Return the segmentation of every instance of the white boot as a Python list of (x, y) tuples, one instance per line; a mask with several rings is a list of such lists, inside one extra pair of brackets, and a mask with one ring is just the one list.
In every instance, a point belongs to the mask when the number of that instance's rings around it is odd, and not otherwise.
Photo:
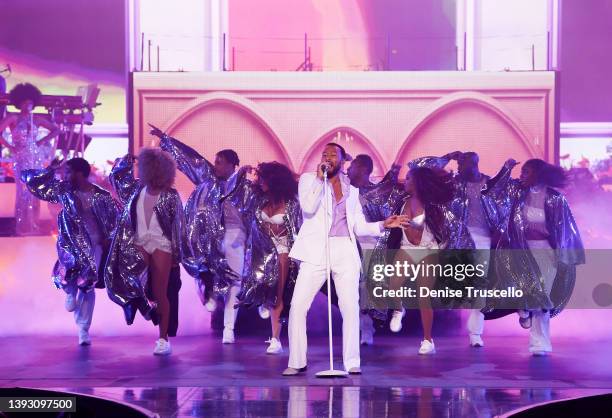
[(235, 339), (234, 330), (226, 328), (224, 328), (222, 342), (224, 344), (233, 344), (235, 343)]

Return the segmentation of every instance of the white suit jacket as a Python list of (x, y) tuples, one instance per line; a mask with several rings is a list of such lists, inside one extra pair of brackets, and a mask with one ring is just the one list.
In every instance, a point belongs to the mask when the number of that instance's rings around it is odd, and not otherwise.
[[(323, 197), (324, 185), (322, 181), (317, 178), (316, 173), (305, 173), (300, 177), (299, 182), (298, 196), (303, 216), (303, 222), (289, 254), (291, 258), (317, 265), (325, 265), (325, 238), (331, 228), (333, 208), (332, 199), (332, 186), (328, 187), (327, 197), (328, 201), (328, 231), (324, 230), (325, 226)], [(382, 234), (382, 222), (376, 222), (368, 223), (365, 218), (359, 198), (359, 189), (349, 185), (349, 192), (346, 202), (346, 216), (350, 238), (353, 243), (353, 252), (356, 262), (361, 263), (356, 242), (356, 236), (370, 236), (377, 237)], [(341, 181), (348, 181), (342, 173)]]

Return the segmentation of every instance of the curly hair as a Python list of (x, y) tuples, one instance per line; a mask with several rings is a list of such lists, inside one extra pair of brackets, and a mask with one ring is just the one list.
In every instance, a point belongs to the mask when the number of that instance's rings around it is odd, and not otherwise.
[(540, 159), (530, 159), (524, 163), (523, 167), (527, 167), (533, 170), (537, 178), (537, 182), (553, 188), (562, 188), (566, 186), (567, 182), (567, 176), (563, 168), (548, 163)]
[(419, 199), (424, 204), (446, 204), (452, 200), (454, 191), (451, 174), (442, 169), (434, 169), (426, 167), (413, 167), (409, 172), (414, 182), (416, 193)]
[(140, 179), (145, 185), (158, 190), (168, 190), (173, 186), (176, 174), (176, 166), (174, 161), (170, 155), (158, 148), (141, 148), (138, 158), (138, 168)]
[(269, 189), (268, 195), (274, 204), (284, 201), (288, 201), (296, 197), (298, 190), (298, 185), (295, 174), (286, 166), (276, 161), (270, 162), (260, 163), (257, 168), (258, 178), (258, 182), (265, 182)]
[(9, 93), (10, 103), (14, 106), (18, 108), (22, 105), (24, 101), (28, 100), (32, 101), (34, 106), (37, 106), (40, 102), (42, 94), (38, 88), (32, 84), (28, 83), (22, 83), (15, 86)]

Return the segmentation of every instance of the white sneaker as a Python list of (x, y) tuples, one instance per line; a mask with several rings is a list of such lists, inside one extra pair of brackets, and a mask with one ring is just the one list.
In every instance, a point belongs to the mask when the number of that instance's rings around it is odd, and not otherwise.
[(83, 346), (87, 346), (91, 345), (91, 339), (87, 330), (80, 329), (79, 332), (78, 338), (79, 342), (79, 345)]
[(275, 338), (272, 338), (266, 341), (269, 345), (266, 351), (267, 354), (279, 354), (283, 352), (282, 344), (281, 344), (280, 340), (279, 340)]
[(470, 346), (473, 347), (477, 348), (478, 347), (484, 347), (484, 342), (480, 335), (476, 334), (470, 334)]
[(270, 317), (270, 310), (264, 306), (262, 305), (261, 304), (258, 308), (258, 312), (260, 317), (263, 319), (269, 319)]
[(431, 341), (424, 339), (421, 343), (421, 345), (418, 351), (419, 356), (420, 355), (428, 355), (435, 354), (436, 351), (435, 346), (433, 340)]
[(153, 354), (156, 355), (170, 355), (172, 351), (171, 349), (170, 342), (162, 338), (161, 338), (156, 341), (156, 345)]
[(65, 305), (65, 309), (69, 312), (73, 312), (75, 311), (77, 307), (76, 292), (74, 293), (68, 293), (66, 294)]
[(405, 315), (406, 310), (402, 308), (402, 310), (397, 310), (393, 311), (392, 317), (389, 326), (390, 330), (395, 333), (401, 331), (402, 327), (402, 320)]
[(222, 341), (223, 344), (234, 344), (235, 342), (234, 330), (232, 330), (225, 328), (223, 332), (223, 336)]
[(217, 303), (214, 297), (210, 297), (205, 304), (205, 308), (206, 308), (208, 312), (213, 312), (216, 310), (217, 304)]

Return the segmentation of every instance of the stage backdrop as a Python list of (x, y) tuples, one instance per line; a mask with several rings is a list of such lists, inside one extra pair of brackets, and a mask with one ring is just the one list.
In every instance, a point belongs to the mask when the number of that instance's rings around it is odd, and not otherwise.
[[(221, 73), (134, 73), (132, 83), (131, 151), (137, 152), (139, 148), (157, 143), (148, 132), (147, 123), (152, 123), (196, 149), (211, 161), (216, 152), (224, 148), (233, 148), (238, 152), (242, 164), (254, 165), (260, 162), (274, 160), (285, 163), (298, 173), (314, 170), (324, 143), (337, 139), (352, 155), (366, 153), (373, 157), (375, 165), (374, 176), (381, 176), (396, 160), (403, 164), (418, 156), (439, 155), (456, 150), (480, 152), (482, 170), (490, 174), (496, 172), (509, 156), (521, 162), (534, 156), (553, 162), (557, 156), (555, 96), (555, 72), (484, 73), (465, 72), (225, 72)], [(188, 193), (193, 188), (182, 174), (177, 181), (181, 193)]]

